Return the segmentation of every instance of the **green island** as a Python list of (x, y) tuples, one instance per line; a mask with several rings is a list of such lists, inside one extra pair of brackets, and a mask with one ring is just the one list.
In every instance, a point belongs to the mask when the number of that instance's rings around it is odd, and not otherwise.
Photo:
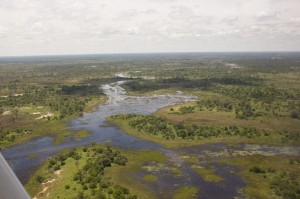
[[(80, 143), (96, 133), (101, 134), (106, 129), (120, 129), (121, 133), (117, 134), (119, 139), (125, 139), (129, 146), (117, 145), (110, 137), (98, 144), (92, 141), (68, 149), (63, 148), (54, 155), (45, 158), (41, 166), (33, 171), (25, 186), (30, 195), (35, 198), (92, 198), (115, 199), (154, 198), (198, 198), (202, 195), (213, 193), (214, 188), (221, 193), (248, 198), (266, 199), (270, 198), (289, 199), (300, 199), (300, 53), (211, 53), (130, 55), (65, 57), (43, 58), (0, 58), (0, 150), (4, 152), (14, 147), (44, 136), (54, 137), (53, 147), (62, 145), (70, 139), (75, 143)], [(86, 113), (101, 112), (101, 108), (112, 99), (101, 86), (124, 80), (120, 86), (127, 92), (123, 100), (147, 98), (149, 102), (161, 96), (177, 97), (192, 96), (194, 100), (187, 100), (180, 103), (172, 103), (153, 112), (141, 111), (148, 114), (133, 113), (111, 114), (106, 119), (107, 123), (95, 124), (100, 130), (88, 131), (89, 120), (80, 120)], [(75, 130), (70, 123), (77, 117), (83, 127)], [(42, 155), (34, 151), (25, 155), (28, 160), (38, 158)], [(221, 187), (231, 186), (233, 175), (238, 185), (231, 191)], [(134, 149), (134, 142), (147, 143), (152, 147), (142, 146)]]
[(51, 159), (43, 165), (43, 169), (35, 174), (31, 179), (27, 185), (27, 189), (31, 195), (36, 197), (47, 196), (47, 195), (51, 198), (67, 197), (70, 198), (84, 198), (88, 197), (99, 198), (108, 198), (111, 194), (113, 198), (125, 198), (132, 199), (137, 198), (136, 195), (130, 193), (128, 189), (110, 182), (105, 178), (105, 170), (110, 167), (114, 167), (114, 165), (118, 165), (123, 166), (127, 164), (127, 159), (125, 156), (121, 155), (119, 151), (111, 149), (108, 145), (104, 147), (94, 144), (88, 147), (75, 148), (60, 154), (60, 155)]

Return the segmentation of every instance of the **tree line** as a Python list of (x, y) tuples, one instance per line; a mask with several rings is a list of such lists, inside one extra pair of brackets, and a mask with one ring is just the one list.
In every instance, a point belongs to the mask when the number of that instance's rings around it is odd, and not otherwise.
[(268, 136), (271, 134), (268, 132), (263, 130), (259, 130), (255, 128), (247, 127), (239, 127), (234, 125), (230, 126), (221, 127), (217, 126), (198, 125), (192, 124), (188, 122), (175, 122), (167, 120), (164, 118), (151, 115), (127, 114), (121, 114), (119, 115), (111, 116), (112, 119), (118, 119), (123, 120), (127, 122), (129, 126), (135, 129), (141, 133), (145, 133), (153, 135), (158, 135), (162, 136), (165, 140), (182, 139), (199, 140), (207, 138), (220, 137), (224, 137), (239, 136), (243, 137), (252, 138), (263, 136)]

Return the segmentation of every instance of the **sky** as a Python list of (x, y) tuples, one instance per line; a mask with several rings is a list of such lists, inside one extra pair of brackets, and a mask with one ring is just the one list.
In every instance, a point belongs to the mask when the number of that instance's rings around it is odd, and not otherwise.
[(161, 52), (226, 52), (249, 51), (300, 51), (300, 0), (105, 0), (0, 0), (0, 56), (80, 54), (132, 53)]

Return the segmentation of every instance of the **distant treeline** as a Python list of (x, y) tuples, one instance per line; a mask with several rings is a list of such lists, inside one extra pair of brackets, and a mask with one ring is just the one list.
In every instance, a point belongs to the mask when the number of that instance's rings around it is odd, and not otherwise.
[[(83, 111), (85, 107), (87, 102), (91, 100), (91, 98), (97, 96), (104, 95), (98, 86), (85, 84), (83, 85), (70, 85), (48, 86), (41, 86), (18, 84), (15, 83), (11, 85), (9, 83), (6, 88), (9, 88), (12, 93), (10, 95), (0, 98), (0, 113), (4, 112), (5, 108), (11, 108), (27, 106), (33, 105), (34, 106), (38, 106), (49, 107), (53, 111), (57, 111), (60, 113), (57, 119), (60, 118), (61, 119), (67, 116), (75, 113), (79, 113)], [(14, 94), (13, 90), (17, 91), (18, 96)]]
[(175, 78), (170, 78), (154, 80), (135, 80), (126, 82), (124, 85), (127, 89), (134, 91), (146, 92), (149, 91), (161, 89), (175, 88), (182, 89), (196, 88), (207, 89), (212, 86), (216, 84), (231, 85), (240, 85), (244, 86), (249, 85), (256, 85), (263, 81), (262, 80), (262, 79), (255, 77), (226, 77), (218, 78), (196, 79), (191, 79), (180, 77), (173, 77)]
[[(230, 77), (195, 79), (180, 77), (151, 80), (143, 80), (141, 79), (129, 81), (124, 84), (125, 89), (136, 92), (149, 92), (161, 89), (172, 89), (185, 90), (187, 89), (203, 91), (207, 91), (226, 96), (235, 99), (235, 102), (226, 101), (226, 103), (222, 98), (206, 100), (201, 98), (201, 103), (203, 106), (220, 108), (227, 111), (235, 110), (239, 118), (246, 118), (250, 116), (261, 116), (266, 112), (271, 113), (275, 116), (288, 115), (293, 118), (300, 118), (300, 94), (294, 90), (279, 89), (271, 85), (266, 84), (261, 78), (253, 76), (245, 76), (241, 75), (240, 77), (236, 76)], [(257, 111), (253, 105), (254, 104), (260, 107)], [(239, 115), (240, 111), (243, 113)], [(235, 109), (233, 106), (235, 103)]]

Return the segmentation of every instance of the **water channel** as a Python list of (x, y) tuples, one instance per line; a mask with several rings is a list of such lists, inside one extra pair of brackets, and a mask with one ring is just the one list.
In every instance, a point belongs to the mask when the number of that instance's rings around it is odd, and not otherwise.
[[(233, 172), (236, 169), (224, 164), (218, 163), (218, 157), (229, 155), (240, 152), (268, 155), (277, 154), (294, 155), (298, 156), (300, 148), (283, 148), (277, 147), (245, 145), (241, 144), (238, 148), (230, 149), (225, 145), (221, 144), (204, 145), (172, 150), (163, 148), (161, 145), (148, 141), (141, 140), (138, 138), (125, 134), (118, 128), (106, 122), (106, 117), (117, 114), (125, 113), (151, 114), (160, 108), (174, 104), (184, 103), (197, 100), (197, 98), (179, 93), (175, 94), (140, 96), (133, 96), (127, 95), (125, 91), (121, 86), (124, 82), (121, 81), (110, 84), (106, 84), (102, 86), (104, 93), (109, 97), (105, 104), (100, 106), (92, 112), (86, 113), (70, 122), (69, 128), (75, 130), (85, 129), (89, 131), (89, 136), (80, 140), (74, 140), (72, 136), (67, 138), (66, 141), (58, 145), (54, 145), (54, 138), (49, 136), (45, 136), (34, 139), (22, 144), (11, 147), (1, 152), (23, 184), (27, 182), (31, 174), (48, 158), (56, 154), (61, 150), (78, 146), (88, 145), (93, 142), (102, 143), (109, 143), (114, 146), (132, 150), (143, 149), (158, 150), (164, 153), (169, 159), (162, 166), (154, 162), (150, 162), (145, 165), (145, 168), (152, 168), (136, 174), (135, 176), (137, 180), (142, 180), (142, 176), (146, 174), (153, 174), (158, 176), (158, 180), (154, 182), (146, 182), (147, 186), (161, 198), (170, 198), (172, 193), (181, 186), (192, 186), (199, 187), (200, 194), (197, 198), (231, 198), (241, 196), (239, 191), (245, 185), (240, 177)], [(209, 156), (213, 158), (211, 165), (224, 180), (218, 183), (212, 182), (207, 182), (194, 172), (189, 163), (183, 160), (181, 153), (191, 153), (196, 154), (200, 159), (205, 156)], [(179, 174), (174, 175), (174, 169), (180, 169)], [(34, 153), (36, 156), (29, 156)]]

